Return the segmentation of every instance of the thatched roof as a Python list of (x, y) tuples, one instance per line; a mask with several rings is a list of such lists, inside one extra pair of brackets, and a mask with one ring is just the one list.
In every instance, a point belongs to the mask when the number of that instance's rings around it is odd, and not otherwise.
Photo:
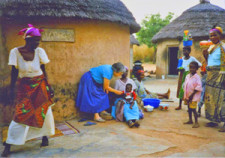
[(132, 14), (120, 0), (0, 0), (0, 11), (3, 17), (46, 17), (69, 18), (77, 18), (88, 19), (108, 21), (121, 23), (130, 27), (130, 32), (133, 33), (137, 32), (140, 28), (139, 24), (136, 23), (135, 19)]
[(152, 38), (152, 42), (156, 43), (161, 40), (170, 39), (177, 39), (182, 40), (184, 30), (189, 30), (189, 31), (194, 39), (207, 39), (209, 35), (209, 30), (216, 24), (221, 27), (222, 27), (225, 32), (225, 10), (206, 1), (201, 0), (201, 3), (183, 12), (181, 16), (180, 16), (174, 20), (169, 24), (162, 29)]
[(138, 41), (134, 36), (135, 35), (130, 35), (130, 45), (140, 45)]

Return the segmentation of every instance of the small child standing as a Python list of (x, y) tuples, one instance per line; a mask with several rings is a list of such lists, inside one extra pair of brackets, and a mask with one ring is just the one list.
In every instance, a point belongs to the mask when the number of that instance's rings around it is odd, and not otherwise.
[(139, 109), (137, 104), (135, 100), (136, 98), (136, 94), (133, 90), (132, 92), (132, 84), (128, 83), (127, 85), (126, 83), (126, 90), (124, 96), (125, 94), (124, 107), (124, 116), (129, 127), (132, 128), (133, 126), (138, 127), (140, 126), (139, 121), (138, 123), (139, 117)]
[[(191, 51), (191, 47), (189, 46), (184, 46), (183, 49), (183, 54), (184, 56), (182, 58), (182, 65), (179, 69), (180, 73), (180, 79), (182, 79), (178, 81), (178, 87), (181, 87), (179, 88), (178, 89), (177, 96), (179, 99), (179, 106), (174, 110), (181, 110), (182, 106), (182, 102), (184, 94), (183, 85), (184, 82), (186, 77), (189, 73), (190, 72), (189, 69), (189, 64), (193, 61), (197, 62), (200, 67), (201, 65), (201, 64), (195, 57), (191, 56), (190, 55)], [(179, 82), (180, 81), (182, 82)]]
[(192, 113), (194, 114), (195, 122), (195, 124), (191, 127), (193, 128), (197, 128), (199, 127), (198, 120), (198, 116), (196, 110), (197, 106), (197, 102), (199, 102), (201, 97), (202, 86), (200, 77), (197, 73), (198, 67), (199, 69), (199, 65), (196, 61), (192, 61), (189, 66), (189, 70), (190, 72), (186, 77), (184, 84), (184, 99), (187, 103), (188, 105), (189, 121), (188, 121), (183, 124), (193, 124), (192, 117)]

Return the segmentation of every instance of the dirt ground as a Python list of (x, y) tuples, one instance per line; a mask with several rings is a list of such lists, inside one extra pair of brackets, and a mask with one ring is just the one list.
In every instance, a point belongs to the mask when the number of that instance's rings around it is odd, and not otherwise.
[(160, 80), (152, 79), (145, 82), (146, 88), (154, 92), (162, 93), (166, 92), (169, 87), (171, 91), (171, 99), (175, 101), (172, 103), (168, 103), (170, 106), (168, 111), (162, 111), (157, 109), (152, 113), (148, 115), (150, 115), (149, 122), (144, 120), (143, 119), (142, 126), (152, 126), (148, 129), (138, 130), (137, 128), (135, 132), (141, 133), (148, 136), (153, 137), (160, 138), (166, 140), (175, 146), (171, 147), (164, 151), (151, 154), (141, 155), (142, 156), (154, 156), (152, 157), (159, 156), (204, 156), (204, 154), (199, 151), (202, 147), (205, 151), (209, 145), (211, 151), (211, 143), (219, 143), (213, 147), (218, 147), (218, 151), (220, 144), (222, 150), (220, 155), (216, 150), (213, 154), (207, 156), (221, 156), (225, 157), (225, 133), (219, 133), (218, 131), (219, 127), (223, 127), (222, 126), (222, 122), (218, 128), (209, 128), (204, 125), (208, 122), (205, 118), (204, 110), (204, 106), (202, 110), (202, 115), (199, 119), (200, 127), (196, 129), (192, 128), (192, 125), (185, 125), (182, 123), (188, 120), (187, 107), (183, 105), (182, 110), (176, 111), (175, 109), (178, 105), (178, 101), (179, 101), (176, 97), (177, 79), (172, 79)]
[[(89, 126), (84, 126), (84, 122), (78, 122), (78, 119), (69, 120), (69, 123), (80, 130), (79, 134), (56, 137), (49, 140), (50, 144), (48, 147), (40, 148), (40, 140), (28, 142), (25, 145), (12, 147), (12, 157), (225, 157), (225, 133), (218, 132), (218, 128), (222, 127), (222, 124), (215, 128), (209, 128), (204, 126), (208, 122), (205, 118), (204, 113), (204, 107), (202, 110), (202, 115), (199, 119), (200, 127), (195, 129), (190, 125), (185, 125), (182, 123), (188, 120), (187, 106), (183, 106), (182, 110), (176, 111), (175, 109), (178, 105), (178, 100), (176, 97), (177, 78), (165, 79), (166, 80), (152, 78), (144, 80), (144, 83), (147, 89), (153, 92), (164, 93), (170, 88), (171, 92), (170, 98), (175, 102), (167, 102), (169, 105), (169, 110), (163, 111), (156, 109), (152, 112), (144, 112), (144, 119), (140, 121), (141, 126), (138, 128), (129, 128), (124, 122), (108, 121), (105, 123), (97, 123), (97, 125)], [(4, 147), (0, 144), (0, 152)]]

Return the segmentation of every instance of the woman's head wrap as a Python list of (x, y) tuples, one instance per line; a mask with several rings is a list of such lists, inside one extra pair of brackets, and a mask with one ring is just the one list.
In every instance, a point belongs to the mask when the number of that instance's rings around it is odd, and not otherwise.
[(25, 29), (20, 30), (18, 34), (21, 35), (23, 35), (24, 39), (37, 36), (40, 37), (41, 37), (41, 32), (45, 31), (44, 30), (36, 28), (31, 24), (28, 24), (28, 28), (23, 28)]
[(218, 32), (220, 34), (224, 33), (223, 32), (222, 28), (220, 27), (214, 27), (214, 28), (210, 30), (210, 33), (214, 31)]

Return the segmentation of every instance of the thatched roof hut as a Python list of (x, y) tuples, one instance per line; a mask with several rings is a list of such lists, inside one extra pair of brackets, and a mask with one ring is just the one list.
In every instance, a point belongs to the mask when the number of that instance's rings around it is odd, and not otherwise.
[(136, 39), (134, 35), (130, 35), (130, 44), (133, 45), (140, 45), (138, 40)]
[(7, 95), (6, 91), (9, 86), (10, 76), (10, 70), (7, 64), (10, 50), (13, 48), (24, 45), (24, 41), (22, 37), (17, 35), (20, 29), (27, 27), (27, 24), (32, 24), (36, 27), (44, 29), (42, 36), (42, 41), (39, 46), (44, 48), (51, 62), (45, 66), (48, 74), (49, 83), (51, 84), (55, 92), (54, 100), (56, 104), (53, 108), (53, 111), (56, 121), (60, 121), (70, 119), (77, 115), (77, 111), (75, 107), (75, 101), (78, 84), (82, 75), (92, 67), (94, 67), (105, 64), (112, 64), (119, 61), (126, 65), (130, 65), (130, 33), (135, 33), (141, 28), (136, 22), (132, 14), (120, 0), (0, 0), (0, 110), (0, 127), (2, 119), (4, 123), (10, 122), (13, 111), (11, 106), (7, 106)]
[(166, 75), (177, 75), (177, 66), (178, 58), (182, 56), (182, 48), (183, 46), (182, 41), (184, 30), (189, 30), (193, 38), (193, 44), (192, 48), (191, 55), (195, 57), (199, 60), (203, 60), (202, 51), (199, 46), (199, 41), (204, 40), (209, 40), (209, 31), (215, 24), (221, 27), (225, 30), (225, 9), (221, 8), (210, 3), (209, 0), (200, 0), (200, 3), (183, 12), (181, 16), (180, 16), (174, 20), (169, 24), (160, 30), (152, 39), (152, 43), (157, 43), (156, 72), (156, 77), (160, 79), (162, 75), (168, 76)]
[(194, 6), (187, 10), (183, 12), (181, 16), (180, 16), (174, 20), (169, 24), (158, 32), (152, 39), (152, 42), (156, 43), (161, 40), (170, 39), (177, 39), (181, 40), (183, 36), (183, 31), (188, 29), (194, 39), (199, 38), (204, 38), (208, 37), (208, 31), (216, 24), (221, 27), (225, 30), (225, 11), (224, 9), (212, 4), (208, 1), (204, 0), (202, 0), (198, 5)]
[(65, 18), (63, 17), (69, 18), (90, 19), (95, 20), (99, 20), (115, 22), (130, 26), (130, 32), (132, 33), (137, 32), (140, 28), (139, 24), (136, 23), (135, 19), (132, 14), (120, 0), (0, 0), (0, 8), (1, 12), (0, 15), (4, 17), (28, 17), (32, 18), (37, 17), (48, 17), (48, 18), (52, 17)]

